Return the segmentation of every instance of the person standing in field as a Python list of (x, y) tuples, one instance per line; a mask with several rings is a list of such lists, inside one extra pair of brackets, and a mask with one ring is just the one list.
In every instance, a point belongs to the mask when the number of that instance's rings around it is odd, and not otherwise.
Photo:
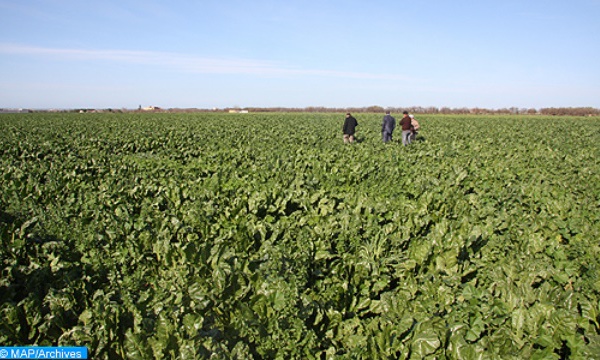
[(396, 126), (396, 122), (395, 118), (391, 116), (390, 111), (388, 110), (385, 115), (383, 119), (382, 128), (382, 132), (383, 142), (386, 143), (392, 140), (392, 135), (394, 130)]
[(411, 119), (409, 116), (407, 111), (403, 111), (403, 117), (400, 122), (400, 124), (402, 128), (402, 143), (405, 147), (411, 143), (412, 127), (411, 123)]
[(420, 124), (418, 122), (414, 117), (414, 115), (409, 115), (409, 116), (411, 120), (412, 129), (411, 138), (411, 142), (416, 140), (416, 137), (420, 128)]
[(354, 135), (356, 130), (356, 126), (358, 126), (358, 122), (357, 121), (351, 114), (352, 113), (346, 113), (346, 116), (343, 127), (343, 137), (344, 143), (353, 143), (355, 139)]

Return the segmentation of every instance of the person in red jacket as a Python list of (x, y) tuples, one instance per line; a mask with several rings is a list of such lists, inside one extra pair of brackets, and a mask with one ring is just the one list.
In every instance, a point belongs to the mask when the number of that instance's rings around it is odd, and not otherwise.
[(400, 122), (400, 124), (402, 128), (402, 142), (405, 147), (411, 143), (412, 128), (411, 119), (407, 111), (403, 111), (403, 117)]

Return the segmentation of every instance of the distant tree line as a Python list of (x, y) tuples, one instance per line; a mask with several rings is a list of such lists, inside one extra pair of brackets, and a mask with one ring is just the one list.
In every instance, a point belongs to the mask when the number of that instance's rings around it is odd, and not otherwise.
[(567, 116), (600, 116), (600, 109), (589, 107), (557, 107), (536, 109), (532, 108), (519, 108), (515, 107), (496, 109), (479, 108), (479, 107), (472, 108), (462, 107), (458, 108), (442, 107), (423, 107), (419, 106), (397, 107), (367, 106), (369, 107), (305, 107), (301, 108), (277, 107), (265, 107), (225, 108), (221, 109), (215, 108), (210, 109), (196, 108), (166, 108), (154, 107), (150, 110), (138, 109), (89, 109), (49, 110), (20, 110), (20, 112), (75, 112), (84, 113), (107, 112), (158, 112), (181, 113), (208, 112), (229, 112), (232, 110), (246, 110), (249, 112), (287, 112), (310, 113), (343, 113), (347, 112), (356, 113), (382, 113), (388, 110), (397, 114), (407, 111), (413, 114), (474, 114), (483, 115), (487, 114), (540, 115)]
[(529, 108), (519, 108), (515, 107), (498, 109), (476, 108), (471, 108), (463, 107), (459, 108), (441, 107), (422, 107), (420, 106), (396, 107), (368, 106), (370, 107), (354, 107), (340, 108), (318, 107), (293, 108), (277, 107), (266, 108), (254, 107), (245, 108), (250, 112), (304, 112), (325, 113), (330, 112), (341, 113), (345, 112), (360, 113), (382, 113), (388, 110), (394, 113), (402, 113), (404, 110), (414, 114), (516, 114), (539, 115), (584, 116), (596, 116), (600, 115), (600, 109), (589, 107), (577, 107), (543, 108), (539, 109)]

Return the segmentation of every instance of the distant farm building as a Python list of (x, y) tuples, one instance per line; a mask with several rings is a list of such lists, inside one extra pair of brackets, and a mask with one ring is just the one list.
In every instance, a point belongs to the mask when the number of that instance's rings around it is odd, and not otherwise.
[(144, 111), (156, 111), (161, 110), (161, 108), (156, 106), (152, 106), (142, 107), (140, 106), (139, 110)]

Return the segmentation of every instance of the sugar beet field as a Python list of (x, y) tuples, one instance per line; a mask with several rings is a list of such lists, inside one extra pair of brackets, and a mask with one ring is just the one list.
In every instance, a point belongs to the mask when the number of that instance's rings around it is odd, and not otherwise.
[(600, 118), (521, 116), (462, 116), (420, 115), (421, 138), (409, 147), (381, 143), (381, 114), (357, 114), (359, 142), (348, 146), (342, 143), (343, 114), (33, 114), (0, 114), (0, 345), (87, 346), (93, 359), (600, 359)]

